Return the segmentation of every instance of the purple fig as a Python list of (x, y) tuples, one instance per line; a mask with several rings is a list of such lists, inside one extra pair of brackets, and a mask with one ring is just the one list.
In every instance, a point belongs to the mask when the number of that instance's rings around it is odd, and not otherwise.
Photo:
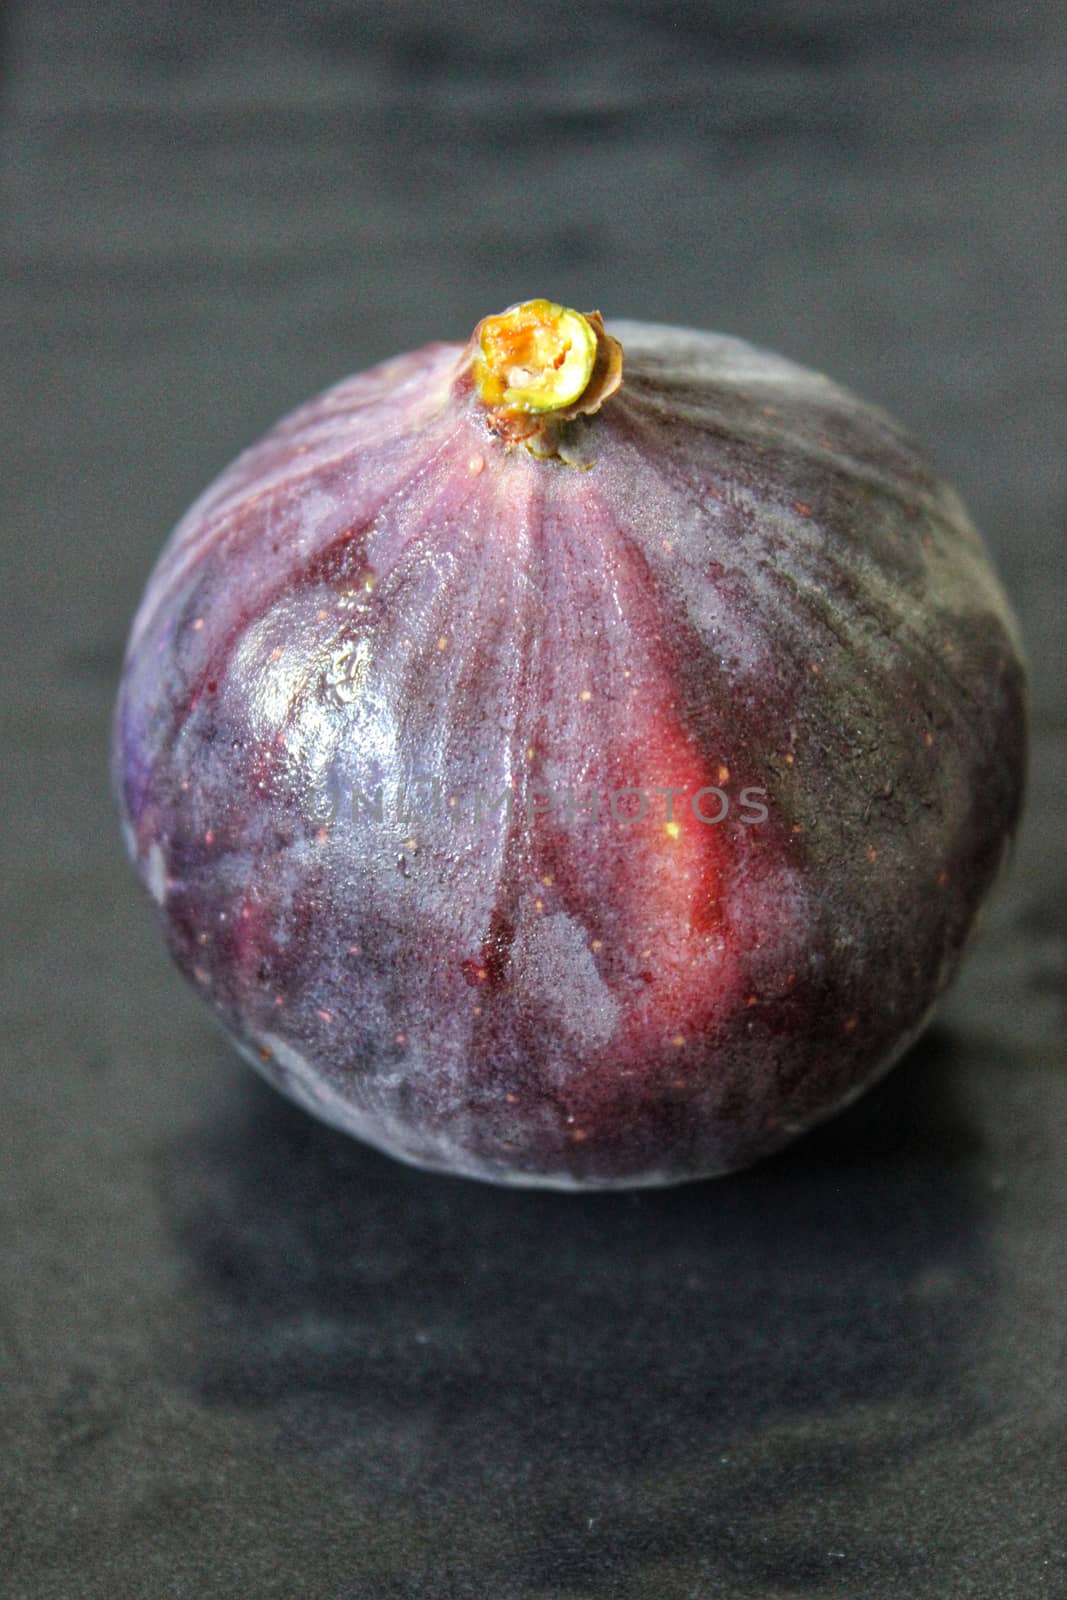
[(596, 1188), (677, 1182), (747, 1165), (836, 1110), (882, 1075), (920, 1031), (951, 974), (1018, 820), (1024, 751), (1024, 682), (1015, 622), (964, 507), (895, 424), (824, 377), (732, 338), (581, 314), (537, 300), (482, 322), (467, 346), (437, 343), (344, 381), (289, 416), (235, 461), (185, 515), (162, 553), (134, 622), (116, 712), (113, 770), (129, 851), (158, 908), (172, 955), (244, 1054), (276, 1085), (327, 1120), (403, 1160), (500, 1182)]

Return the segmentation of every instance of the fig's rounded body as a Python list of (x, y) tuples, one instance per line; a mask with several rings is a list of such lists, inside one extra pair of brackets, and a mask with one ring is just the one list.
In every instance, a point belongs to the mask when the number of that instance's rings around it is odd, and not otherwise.
[(493, 430), (468, 383), (460, 346), (434, 345), (343, 382), (281, 423), (223, 473), (172, 534), (134, 624), (115, 717), (114, 774), (132, 859), (158, 904), (172, 954), (242, 1050), (277, 1085), (338, 1126), (419, 1165), (501, 1181), (592, 1187), (680, 1181), (743, 1166), (828, 1114), (878, 1077), (917, 1033), (949, 977), (1018, 818), (1023, 760), (1023, 675), (1012, 615), (961, 504), (888, 418), (818, 376), (733, 339), (639, 324), (613, 325), (626, 356), (623, 386), (597, 414), (570, 419), (548, 459)]

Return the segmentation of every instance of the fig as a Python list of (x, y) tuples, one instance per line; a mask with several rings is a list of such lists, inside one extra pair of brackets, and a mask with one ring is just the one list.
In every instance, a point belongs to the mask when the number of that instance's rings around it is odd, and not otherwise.
[(157, 905), (172, 956), (239, 1048), (271, 1082), (327, 1121), (412, 1164), (499, 1182), (585, 1188), (675, 1183), (751, 1164), (841, 1107), (884, 1073), (923, 1028), (958, 959), (1018, 823), (1024, 760), (1024, 672), (1015, 619), (962, 503), (893, 421), (822, 376), (731, 337), (584, 314), (538, 299), (485, 319), (466, 344), (435, 343), (341, 382), (290, 415), (226, 469), (172, 532), (133, 623), (114, 719), (114, 780), (130, 856)]

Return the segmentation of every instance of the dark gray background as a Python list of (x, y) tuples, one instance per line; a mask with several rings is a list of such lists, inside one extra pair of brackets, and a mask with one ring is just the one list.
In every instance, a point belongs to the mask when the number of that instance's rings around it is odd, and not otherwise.
[[(430, 1596), (502, 1600), (837, 1596), (1026, 1597), (1067, 1593), (1065, 1359), (1064, 758), (1065, 123), (1067, 16), (1061, 4), (801, 3), (446, 5), (54, 4), (16, 6), (3, 37), (3, 246), (4, 874), (2, 1589), (9, 1596)], [(165, 532), (203, 484), (277, 415), (344, 373), (434, 337), (464, 338), (479, 316), (534, 293), (619, 314), (719, 328), (783, 350), (882, 402), (924, 439), (987, 535), (1024, 622), (1035, 679), (1031, 809), (1015, 862), (936, 1028), (875, 1094), (785, 1156), (741, 1177), (666, 1193), (580, 1199), (499, 1191), (408, 1171), (315, 1124), (253, 1079), (170, 968), (119, 844), (106, 783), (106, 728), (127, 625)]]

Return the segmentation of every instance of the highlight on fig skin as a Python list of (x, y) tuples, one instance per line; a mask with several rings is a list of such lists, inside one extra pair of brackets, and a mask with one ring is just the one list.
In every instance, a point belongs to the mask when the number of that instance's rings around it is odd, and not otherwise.
[[(960, 502), (891, 419), (825, 378), (736, 338), (633, 321), (604, 327), (599, 315), (533, 299), (482, 321), (468, 340), (428, 345), (343, 380), (293, 413), (231, 464), (182, 519), (158, 561), (133, 624), (116, 707), (113, 776), (128, 850), (157, 909), (173, 958), (241, 1052), (270, 1082), (325, 1120), (409, 1163), (496, 1182), (593, 1190), (679, 1182), (745, 1167), (795, 1138), (877, 1080), (921, 1029), (950, 977), (1018, 821), (1025, 748), (1025, 681), (1012, 611)], [(636, 816), (584, 805), (586, 798), (646, 795)], [(716, 822), (692, 801), (720, 786), (732, 803)], [(752, 786), (764, 802), (758, 827), (733, 800)], [(324, 825), (324, 795), (341, 800)]]

